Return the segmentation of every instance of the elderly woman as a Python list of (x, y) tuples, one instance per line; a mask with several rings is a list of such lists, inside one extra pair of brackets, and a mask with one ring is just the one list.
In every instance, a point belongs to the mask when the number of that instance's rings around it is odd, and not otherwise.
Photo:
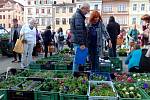
[(145, 48), (149, 49), (148, 50), (145, 56), (148, 57), (150, 57), (150, 15), (146, 14), (142, 16), (141, 21), (142, 19), (144, 24), (143, 27), (144, 29), (143, 30), (144, 40), (144, 44)]
[(23, 38), (24, 47), (24, 51), (22, 55), (21, 68), (24, 68), (28, 66), (32, 61), (32, 56), (33, 48), (36, 44), (36, 28), (35, 27), (37, 23), (36, 19), (32, 18), (29, 22), (29, 23), (24, 25), (21, 30), (20, 33), (20, 37)]

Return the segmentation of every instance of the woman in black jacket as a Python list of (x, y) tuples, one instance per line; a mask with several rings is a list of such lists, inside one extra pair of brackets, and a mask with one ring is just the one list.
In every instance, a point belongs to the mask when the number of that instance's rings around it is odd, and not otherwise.
[(115, 23), (115, 18), (112, 16), (110, 16), (108, 25), (107, 26), (107, 32), (108, 32), (111, 39), (112, 47), (113, 48), (109, 48), (109, 56), (112, 57), (116, 57), (116, 49), (117, 37), (120, 33), (120, 26), (116, 21)]
[[(51, 44), (52, 40), (51, 26), (47, 26), (45, 31), (43, 35), (44, 46), (45, 50), (44, 48), (45, 56), (46, 57), (47, 57), (48, 51), (48, 46)], [(52, 54), (52, 52), (50, 52), (50, 57)]]

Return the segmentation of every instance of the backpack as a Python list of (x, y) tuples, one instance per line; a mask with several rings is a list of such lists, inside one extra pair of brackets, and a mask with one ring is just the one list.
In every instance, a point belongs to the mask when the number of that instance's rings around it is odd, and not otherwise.
[(63, 34), (59, 34), (58, 39), (60, 41), (64, 41), (64, 35)]

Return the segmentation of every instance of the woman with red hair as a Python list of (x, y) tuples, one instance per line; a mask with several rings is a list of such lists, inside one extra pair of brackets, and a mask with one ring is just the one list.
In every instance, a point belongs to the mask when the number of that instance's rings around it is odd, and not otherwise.
[(88, 39), (87, 37), (88, 41), (87, 41), (89, 52), (89, 56), (92, 69), (92, 71), (96, 71), (98, 70), (99, 62), (99, 56), (102, 57), (103, 55), (103, 41), (104, 43), (103, 37), (105, 37), (107, 39), (109, 47), (113, 47), (112, 46), (109, 34), (107, 32), (102, 20), (100, 13), (97, 11), (93, 11), (90, 16), (89, 20), (88, 29)]

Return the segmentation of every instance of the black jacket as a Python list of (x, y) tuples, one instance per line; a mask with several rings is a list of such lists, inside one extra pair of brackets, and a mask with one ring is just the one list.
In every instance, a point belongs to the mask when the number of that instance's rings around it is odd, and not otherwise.
[(51, 30), (46, 30), (43, 35), (43, 39), (44, 43), (50, 43), (52, 40), (52, 35)]
[(82, 42), (86, 42), (86, 30), (85, 21), (85, 17), (82, 13), (80, 9), (77, 9), (76, 13), (73, 15), (71, 20), (70, 27), (72, 34), (72, 42), (78, 44), (80, 44)]
[(113, 20), (110, 19), (108, 24), (106, 28), (107, 28), (107, 32), (108, 32), (110, 37), (112, 41), (116, 41), (117, 37), (120, 33), (120, 25), (116, 22), (114, 21), (116, 20), (111, 19)]

